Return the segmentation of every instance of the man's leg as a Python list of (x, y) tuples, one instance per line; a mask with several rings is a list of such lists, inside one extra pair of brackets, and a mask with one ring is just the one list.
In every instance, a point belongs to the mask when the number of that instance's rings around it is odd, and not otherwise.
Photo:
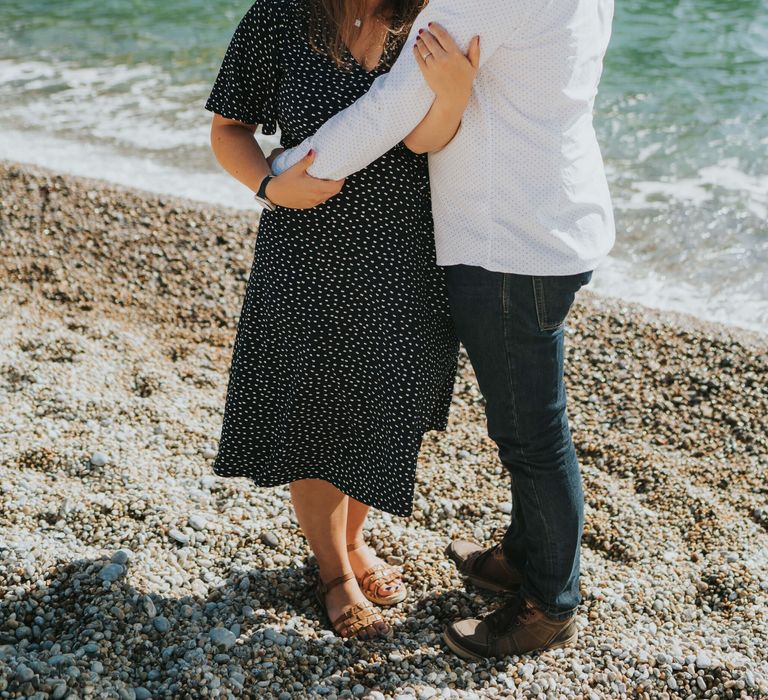
[(570, 617), (581, 600), (579, 592), (579, 553), (583, 524), (583, 495), (580, 471), (567, 422), (565, 389), (563, 379), (564, 339), (563, 323), (579, 288), (590, 280), (590, 273), (564, 277), (536, 277), (490, 272), (479, 267), (453, 266), (446, 268), (451, 307), (458, 335), (466, 348), (486, 402), (489, 435), (498, 445), (500, 458), (512, 477), (513, 517), (502, 546), (508, 561), (525, 572), (520, 594), (537, 605), (550, 617), (561, 621)]

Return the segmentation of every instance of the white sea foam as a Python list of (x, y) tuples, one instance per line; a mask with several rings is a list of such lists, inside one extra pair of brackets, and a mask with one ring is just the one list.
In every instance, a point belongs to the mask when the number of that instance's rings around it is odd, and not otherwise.
[(195, 84), (177, 84), (163, 69), (150, 65), (111, 65), (84, 67), (55, 62), (29, 61), (0, 61), (0, 98), (5, 98), (1, 116), (4, 123), (24, 125), (66, 135), (80, 133), (125, 147), (132, 147), (143, 151), (205, 146), (208, 141), (208, 123), (204, 116), (203, 105), (206, 86)]
[(157, 193), (180, 196), (215, 204), (221, 204), (240, 209), (259, 209), (248, 189), (221, 171), (191, 172), (165, 164), (147, 157), (121, 155), (102, 145), (96, 145), (37, 134), (31, 138), (29, 132), (5, 130), (0, 135), (0, 158), (43, 166), (63, 173), (106, 180), (112, 182)]
[(664, 209), (671, 199), (696, 205), (700, 205), (713, 199), (717, 188), (738, 194), (740, 203), (759, 219), (768, 219), (768, 173), (755, 176), (740, 171), (737, 159), (726, 159), (719, 163), (701, 168), (696, 177), (661, 181), (637, 181), (632, 183), (632, 192), (616, 199), (616, 203), (627, 209)]
[(718, 291), (705, 283), (696, 285), (664, 276), (644, 266), (639, 266), (629, 261), (610, 256), (595, 272), (591, 286), (593, 291), (608, 296), (613, 296), (654, 308), (685, 313), (710, 321), (717, 322), (768, 334), (768, 300), (761, 299), (730, 289)]

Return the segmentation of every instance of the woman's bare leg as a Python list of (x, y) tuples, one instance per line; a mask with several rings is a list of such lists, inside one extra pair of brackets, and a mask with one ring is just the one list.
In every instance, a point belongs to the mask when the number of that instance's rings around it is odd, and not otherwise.
[[(291, 482), (290, 487), (292, 501), (300, 526), (317, 560), (321, 579), (327, 582), (353, 570), (346, 551), (346, 533), (349, 497), (344, 494), (327, 481), (319, 479), (307, 479)], [(352, 579), (332, 589), (326, 596), (326, 603), (331, 620), (336, 619), (349, 604), (367, 602), (356, 581)], [(369, 636), (377, 636), (374, 632)]]
[[(347, 543), (357, 542), (364, 539), (363, 528), (370, 506), (362, 503), (353, 498), (348, 497), (346, 532), (346, 539)], [(349, 562), (358, 578), (369, 567), (385, 563), (375, 555), (375, 551), (368, 547), (361, 547), (348, 553)], [(381, 589), (380, 595), (394, 594), (400, 590), (402, 584), (389, 584)]]

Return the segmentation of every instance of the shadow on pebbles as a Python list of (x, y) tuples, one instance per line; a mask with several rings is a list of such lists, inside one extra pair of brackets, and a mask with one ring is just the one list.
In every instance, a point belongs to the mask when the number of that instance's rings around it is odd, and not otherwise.
[(466, 663), (449, 652), (440, 637), (447, 622), (493, 609), (501, 600), (465, 586), (440, 551), (452, 537), (496, 541), (510, 518), (509, 480), (484, 432), (483, 404), (467, 361), (462, 362), (448, 433), (427, 435), (421, 452), (414, 512), (410, 519), (372, 513), (367, 537), (383, 558), (403, 568), (411, 596), (385, 614), (397, 631), (392, 641), (367, 644), (337, 639), (321, 622), (312, 595), (315, 570), (291, 509), (287, 486), (266, 490), (212, 475), (232, 344), (257, 226), (251, 214), (138, 192), (7, 162), (0, 165), (0, 553), (0, 698), (150, 698), (248, 697), (259, 698), (756, 698), (768, 693), (768, 506), (766, 494), (768, 392), (766, 338), (585, 294), (568, 323), (568, 365), (571, 420), (582, 466), (586, 501), (579, 642), (553, 653)]

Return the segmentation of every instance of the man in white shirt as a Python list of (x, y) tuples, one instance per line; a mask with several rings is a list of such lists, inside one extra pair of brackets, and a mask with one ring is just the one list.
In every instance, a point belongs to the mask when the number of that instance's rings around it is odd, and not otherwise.
[[(593, 269), (607, 255), (615, 240), (613, 213), (600, 151), (592, 124), (592, 111), (611, 30), (614, 0), (561, 0), (545, 3), (534, 0), (432, 0), (415, 23), (409, 43), (433, 21), (448, 29), (464, 48), (475, 34), (481, 36), (481, 61), (473, 93), (456, 137), (429, 160), (438, 265), (445, 266), (454, 323), (476, 372), (487, 406), (488, 429), (512, 478), (513, 510), (511, 524), (501, 544), (485, 549), (466, 541), (454, 541), (445, 551), (473, 583), (494, 590), (519, 590), (519, 597), (488, 616), (455, 622), (445, 630), (445, 640), (456, 653), (471, 660), (568, 645), (576, 640), (575, 610), (579, 604), (579, 551), (584, 519), (581, 475), (568, 424), (563, 371), (565, 320), (579, 288), (589, 282)], [(298, 162), (312, 147), (317, 154), (308, 174), (325, 179), (343, 179), (363, 168), (407, 137), (427, 114), (434, 98), (411, 52), (405, 49), (391, 71), (377, 80), (367, 95), (326, 123), (310, 140), (276, 158), (273, 169), (278, 174)]]

